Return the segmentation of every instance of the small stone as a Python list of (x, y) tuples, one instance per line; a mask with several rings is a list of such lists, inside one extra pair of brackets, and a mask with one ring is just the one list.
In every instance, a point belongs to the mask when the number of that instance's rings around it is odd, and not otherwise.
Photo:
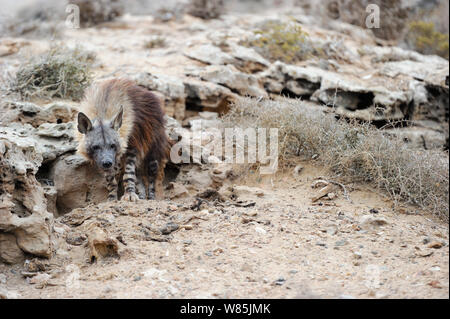
[(378, 214), (379, 212), (376, 208), (372, 208), (372, 210), (371, 208), (369, 212), (373, 214)]
[(273, 284), (276, 285), (280, 286), (284, 284), (286, 281), (283, 277), (278, 278), (277, 280), (275, 280)]
[(169, 211), (176, 211), (178, 209), (176, 205), (170, 205), (167, 207)]
[(328, 199), (331, 200), (335, 199), (337, 197), (335, 193), (331, 192), (327, 194)]
[(326, 244), (324, 243), (319, 242), (315, 244), (322, 247), (326, 247)]
[(361, 259), (362, 258), (362, 254), (359, 252), (354, 252), (353, 255), (354, 258), (357, 259)]
[(266, 230), (260, 227), (255, 227), (255, 231), (260, 234), (266, 234), (267, 232)]
[(439, 281), (435, 280), (430, 282), (429, 281), (428, 285), (434, 288), (441, 289), (442, 289), (442, 286)]
[(166, 235), (167, 235), (179, 229), (179, 225), (175, 223), (171, 222), (168, 222), (164, 227), (160, 229), (161, 234)]
[(388, 223), (386, 219), (382, 217), (377, 217), (370, 215), (365, 215), (360, 218), (360, 224), (363, 225), (368, 226), (366, 225), (379, 226), (385, 225)]
[(426, 236), (423, 240), (423, 244), (428, 244), (430, 241), (431, 240), (427, 237)]
[(143, 278), (140, 276), (135, 276), (133, 280), (133, 281), (137, 282), (135, 281), (139, 281)]
[(347, 242), (349, 241), (344, 240), (340, 240), (336, 242), (335, 245), (336, 246), (343, 246), (349, 243)]
[(443, 243), (442, 242), (435, 241), (431, 242), (428, 246), (428, 248), (430, 248), (439, 249), (443, 247)]

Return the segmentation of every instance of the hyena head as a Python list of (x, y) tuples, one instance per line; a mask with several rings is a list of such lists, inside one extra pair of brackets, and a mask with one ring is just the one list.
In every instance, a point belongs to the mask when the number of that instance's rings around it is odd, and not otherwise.
[(78, 113), (78, 128), (79, 132), (85, 135), (85, 148), (90, 159), (101, 169), (107, 171), (111, 169), (115, 166), (120, 147), (119, 138), (119, 133), (118, 131), (122, 124), (123, 110), (122, 107), (115, 117), (111, 121), (97, 120), (93, 122), (82, 112)]

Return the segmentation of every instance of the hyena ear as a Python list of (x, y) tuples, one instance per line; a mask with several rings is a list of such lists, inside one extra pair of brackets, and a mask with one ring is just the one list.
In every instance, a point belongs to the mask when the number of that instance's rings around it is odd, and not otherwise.
[(78, 131), (83, 134), (85, 134), (91, 130), (92, 128), (92, 124), (90, 120), (84, 113), (80, 112), (78, 114)]
[(122, 125), (123, 113), (123, 106), (121, 106), (119, 111), (115, 117), (111, 122), (111, 126), (114, 130), (118, 130)]

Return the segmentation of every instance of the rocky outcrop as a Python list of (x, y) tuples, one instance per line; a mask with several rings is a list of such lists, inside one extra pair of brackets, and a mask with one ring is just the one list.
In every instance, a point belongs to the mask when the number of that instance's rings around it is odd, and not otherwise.
[(42, 154), (38, 153), (30, 140), (12, 139), (0, 134), (0, 234), (2, 238), (2, 248), (1, 259), (10, 262), (15, 262), (21, 259), (21, 255), (17, 248), (26, 253), (44, 257), (50, 257), (52, 252), (51, 233), (51, 224), (54, 217), (47, 210), (47, 203), (43, 189), (35, 176), (43, 160)]
[(74, 151), (76, 146), (72, 138), (73, 125), (70, 121), (74, 113), (73, 109), (67, 105), (55, 103), (43, 108), (31, 103), (13, 102), (3, 102), (2, 106), (5, 111), (1, 119), (0, 134), (0, 231), (2, 252), (0, 258), (6, 262), (13, 263), (20, 261), (25, 253), (45, 257), (50, 257), (52, 252), (51, 232), (53, 216), (52, 201), (56, 201), (54, 188), (45, 173), (46, 167), (63, 154)]
[(267, 92), (260, 87), (256, 76), (238, 71), (234, 66), (230, 65), (223, 66), (221, 65), (215, 65), (213, 66), (208, 66), (199, 70), (195, 70), (186, 74), (197, 77), (204, 81), (215, 83), (226, 87), (237, 94), (244, 96), (263, 97), (267, 96)]

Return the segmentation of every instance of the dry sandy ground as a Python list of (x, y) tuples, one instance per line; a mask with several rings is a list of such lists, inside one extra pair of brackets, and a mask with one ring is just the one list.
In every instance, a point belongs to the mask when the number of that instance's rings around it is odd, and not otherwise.
[[(136, 204), (121, 202), (106, 203), (84, 209), (79, 209), (56, 220), (56, 254), (49, 262), (11, 267), (0, 264), (0, 273), (6, 274), (6, 288), (25, 298), (449, 298), (449, 265), (448, 226), (410, 208), (393, 209), (391, 202), (360, 186), (349, 187), (350, 202), (339, 190), (335, 200), (322, 200), (312, 203), (311, 198), (319, 191), (311, 188), (311, 182), (322, 172), (308, 166), (296, 177), (286, 173), (273, 180), (246, 182), (263, 190), (263, 195), (254, 195), (254, 190), (242, 195), (247, 203), (256, 202), (254, 207), (240, 207), (237, 201), (224, 202), (209, 200), (198, 206), (194, 197), (171, 201), (142, 201)], [(112, 238), (120, 238), (118, 256), (102, 258), (91, 264), (85, 234), (91, 224), (96, 224), (107, 231)], [(169, 222), (193, 227), (181, 228), (167, 235), (156, 235), (153, 230), (162, 228)], [(24, 278), (22, 271), (35, 267), (42, 269), (35, 278)], [(444, 243), (441, 248), (429, 248), (433, 242)], [(373, 223), (364, 222), (365, 215), (372, 215)]]

